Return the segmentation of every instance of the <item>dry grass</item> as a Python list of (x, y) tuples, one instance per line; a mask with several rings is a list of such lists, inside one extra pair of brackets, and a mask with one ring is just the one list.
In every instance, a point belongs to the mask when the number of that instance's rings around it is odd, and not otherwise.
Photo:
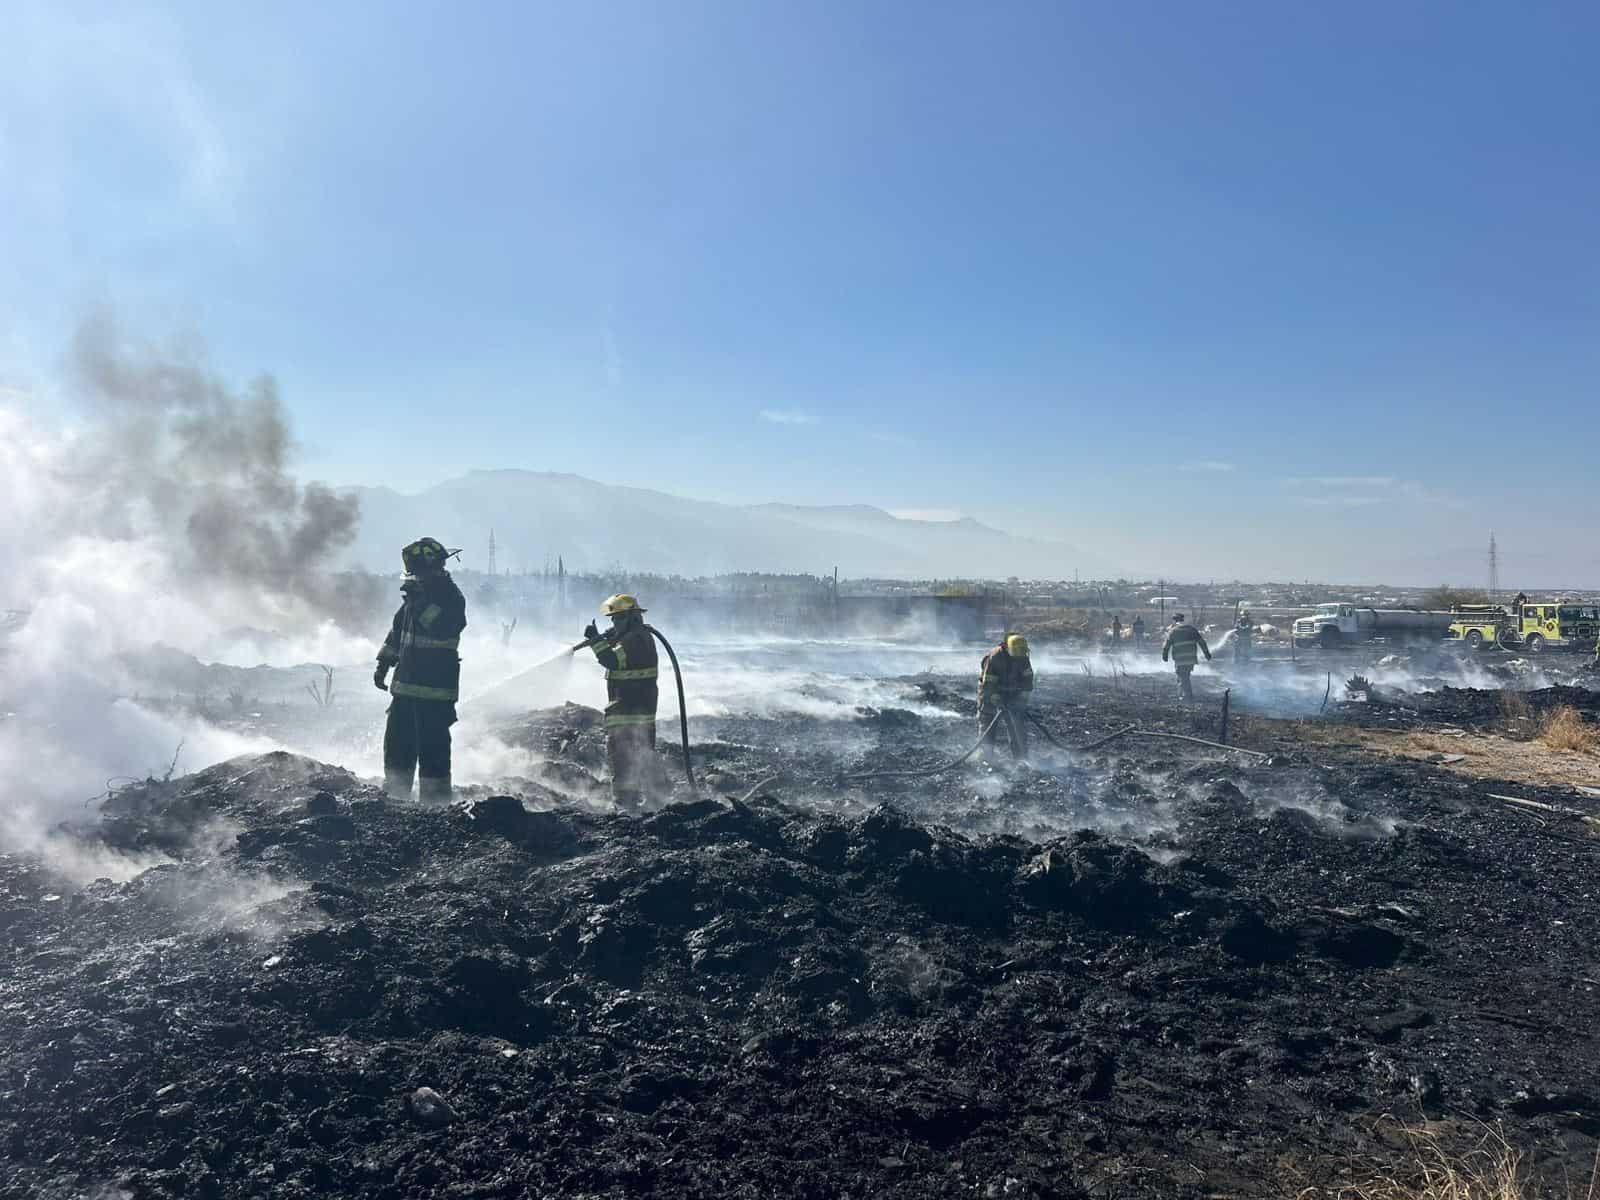
[(1500, 703), (1503, 714), (1510, 723), (1528, 719), (1531, 711), (1525, 696), (1522, 692), (1506, 689), (1501, 692)]
[(1399, 1169), (1381, 1168), (1353, 1171), (1353, 1180), (1330, 1187), (1325, 1185), (1302, 1188), (1296, 1200), (1596, 1200), (1600, 1193), (1600, 1159), (1583, 1186), (1567, 1179), (1555, 1184), (1535, 1178), (1521, 1152), (1509, 1144), (1499, 1130), (1480, 1126), (1478, 1141), (1463, 1148), (1452, 1139), (1450, 1146), (1436, 1128), (1388, 1123), (1380, 1133), (1406, 1156)]
[(1465, 756), (1454, 762), (1435, 761), (1441, 771), (1472, 778), (1562, 788), (1585, 786), (1600, 788), (1600, 753), (1577, 753), (1553, 748), (1542, 740), (1510, 737), (1484, 731), (1457, 737), (1435, 731), (1386, 730), (1307, 722), (1294, 725), (1296, 749), (1307, 750), (1319, 746), (1366, 751), (1380, 756), (1427, 760), (1436, 756)]
[(1538, 740), (1549, 749), (1588, 753), (1600, 752), (1600, 729), (1588, 722), (1575, 708), (1565, 706), (1552, 711), (1542, 720)]

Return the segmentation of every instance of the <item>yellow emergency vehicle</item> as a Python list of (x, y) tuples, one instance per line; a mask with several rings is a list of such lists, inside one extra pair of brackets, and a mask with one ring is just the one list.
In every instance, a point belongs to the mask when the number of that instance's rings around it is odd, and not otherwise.
[(1516, 635), (1509, 645), (1534, 653), (1549, 649), (1594, 650), (1600, 627), (1600, 608), (1592, 604), (1582, 604), (1563, 599), (1554, 601), (1524, 602), (1511, 618)]

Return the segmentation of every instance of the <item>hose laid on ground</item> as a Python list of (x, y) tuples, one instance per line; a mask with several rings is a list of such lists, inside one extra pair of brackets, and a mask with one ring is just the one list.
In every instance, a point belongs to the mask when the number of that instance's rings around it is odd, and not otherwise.
[(845, 781), (892, 777), (929, 777), (947, 772), (962, 764), (983, 746), (989, 735), (1006, 711), (1003, 706), (983, 730), (977, 742), (967, 751), (958, 758), (937, 768), (915, 771), (888, 771), (856, 774), (841, 776), (841, 780)]
[(1050, 732), (1037, 715), (1028, 710), (1027, 716), (1043, 735), (1050, 744), (1060, 750), (1070, 753), (1071, 748), (1058, 741)]
[(685, 694), (680, 666), (672, 646), (660, 631), (649, 625), (644, 626), (662, 645), (666, 650), (674, 670), (680, 711), (681, 739), (681, 747), (684, 770), (691, 792), (698, 791), (691, 765)]
[(739, 797), (735, 804), (746, 804), (763, 788), (780, 778), (780, 773), (769, 774), (745, 792), (743, 796)]
[(1192, 736), (1160, 731), (1144, 730), (1131, 726), (1103, 737), (1080, 748), (1079, 752), (1086, 752), (1126, 736), (1152, 737), (1179, 740), (1244, 754), (1264, 759), (1271, 758), (1270, 754)]

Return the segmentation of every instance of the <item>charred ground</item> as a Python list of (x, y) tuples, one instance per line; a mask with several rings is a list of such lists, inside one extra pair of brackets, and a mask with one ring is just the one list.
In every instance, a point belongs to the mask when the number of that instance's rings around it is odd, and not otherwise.
[[(350, 773), (283, 753), (232, 761), (174, 782), (120, 791), (80, 848), (176, 859), (122, 881), (72, 885), (33, 860), (0, 859), (5, 981), (0, 987), (0, 1183), (8, 1196), (259, 1197), (1280, 1195), (1392, 1153), (1379, 1116), (1499, 1123), (1550, 1170), (1588, 1171), (1600, 1131), (1599, 1054), (1589, 1030), (1599, 976), (1596, 843), (1577, 818), (1535, 816), (1490, 798), (1503, 791), (1596, 812), (1585, 795), (1499, 784), (1304, 738), (1300, 724), (1236, 709), (1231, 736), (1272, 758), (1247, 760), (1180, 742), (1126, 741), (1077, 757), (1043, 748), (1036, 769), (969, 768), (932, 778), (848, 781), (851, 772), (925, 768), (971, 743), (971, 687), (933, 677), (903, 680), (906, 708), (864, 710), (853, 720), (723, 717), (696, 726), (709, 800), (688, 799), (638, 819), (590, 807), (602, 760), (595, 713), (574, 707), (529, 715), (501, 732), (546, 757), (532, 777), (439, 811), (394, 804)], [(1166, 678), (1081, 678), (1047, 684), (1035, 709), (1060, 742), (1079, 745), (1129, 724), (1214, 737), (1217, 703), (1178, 708)], [(1445, 692), (1329, 708), (1333, 723), (1409, 722), (1466, 728), (1506, 720), (1496, 693)], [(1526, 700), (1595, 712), (1600, 696), (1570, 688)]]

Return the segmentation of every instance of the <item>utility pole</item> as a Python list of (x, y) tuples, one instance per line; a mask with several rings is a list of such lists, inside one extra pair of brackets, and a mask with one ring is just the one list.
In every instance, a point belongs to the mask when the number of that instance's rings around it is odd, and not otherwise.
[(1499, 587), (1498, 555), (1495, 534), (1491, 531), (1489, 539), (1488, 561), (1489, 575), (1489, 588), (1488, 599), (1490, 603), (1495, 602)]
[(497, 575), (496, 563), (496, 543), (494, 531), (491, 526), (489, 537), (487, 568), (487, 574), (492, 579)]

